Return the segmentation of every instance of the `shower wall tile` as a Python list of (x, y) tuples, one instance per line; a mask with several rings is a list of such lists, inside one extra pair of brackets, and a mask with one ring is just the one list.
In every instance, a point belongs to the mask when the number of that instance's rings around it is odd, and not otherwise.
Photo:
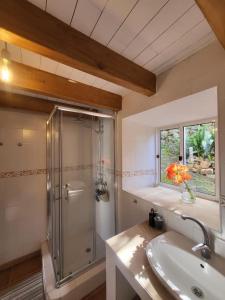
[(25, 111), (12, 110), (1, 108), (0, 113), (0, 128), (15, 129), (22, 129), (22, 128), (38, 130), (45, 130), (46, 126), (46, 122), (48, 117), (46, 114), (41, 114), (30, 112), (28, 113)]
[(0, 147), (0, 239), (0, 265), (40, 249), (41, 242), (46, 239), (46, 217), (47, 213), (46, 208), (46, 121), (48, 117), (46, 114), (32, 113), (8, 109), (0, 109), (0, 143), (3, 143)]
[[(72, 166), (86, 164), (84, 165), (92, 164), (92, 139), (91, 132), (92, 132), (90, 127), (81, 127), (79, 123), (75, 123), (72, 118), (64, 119), (63, 130), (63, 166)], [(79, 140), (79, 145), (78, 143)]]
[[(1, 171), (10, 171), (32, 169), (41, 168), (45, 168), (46, 164), (46, 157), (45, 153), (46, 151), (46, 147), (45, 130), (36, 130), (18, 129), (12, 130), (14, 129), (1, 128), (2, 135), (0, 142), (4, 145), (0, 146), (0, 151)], [(24, 132), (27, 134), (24, 137)]]

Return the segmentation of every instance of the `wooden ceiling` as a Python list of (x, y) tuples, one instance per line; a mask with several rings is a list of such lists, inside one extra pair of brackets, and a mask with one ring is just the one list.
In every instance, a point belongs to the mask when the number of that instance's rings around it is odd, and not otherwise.
[[(77, 69), (67, 60), (53, 59), (46, 57), (40, 49), (34, 52), (26, 49), (36, 50), (24, 43), (20, 43), (17, 36), (7, 38), (14, 43), (8, 45), (12, 59), (23, 64), (80, 82), (124, 96), (129, 93), (131, 88), (149, 95), (154, 92), (154, 77), (151, 72), (158, 74), (172, 67), (180, 61), (191, 55), (214, 40), (215, 36), (205, 18), (194, 0), (78, 0), (28, 0), (33, 4), (69, 26), (77, 30), (109, 49), (109, 54), (118, 53), (121, 60), (117, 67), (109, 77), (94, 76), (95, 72), (91, 69), (85, 69), (86, 73)], [(129, 61), (123, 61), (123, 57), (133, 63), (130, 68), (132, 76), (120, 74), (120, 65), (122, 71), (129, 65)], [(17, 5), (22, 6), (22, 1), (8, 0), (3, 2)], [(108, 52), (99, 52), (100, 47), (96, 53), (100, 53), (100, 59)], [(103, 65), (99, 65), (97, 69), (105, 68), (104, 64), (107, 60), (107, 54)], [(14, 10), (12, 21), (16, 19), (17, 10)], [(109, 68), (114, 68), (114, 58)], [(49, 32), (49, 40), (53, 38)], [(14, 24), (11, 20), (7, 24)], [(3, 17), (0, 23), (4, 24)], [(150, 72), (145, 74), (144, 69)], [(0, 42), (0, 48), (4, 45)], [(81, 34), (80, 40), (84, 39)], [(139, 70), (135, 65), (140, 66)], [(37, 35), (33, 35), (35, 40)], [(198, 0), (196, 2), (205, 2)], [(22, 26), (19, 30), (23, 30)]]
[[(30, 2), (88, 36), (92, 38), (141, 66), (157, 74), (159, 74), (189, 56), (215, 39), (215, 37), (202, 13), (193, 0), (122, 0), (48, 0), (30, 0)], [(16, 46), (11, 44), (10, 52), (16, 61), (77, 81), (125, 96), (130, 90), (119, 85), (73, 68), (46, 57)]]
[[(10, 82), (10, 86), (15, 88), (24, 90), (47, 96), (61, 99), (69, 101), (71, 104), (75, 104), (80, 103), (97, 107), (109, 109), (116, 111), (120, 110), (122, 106), (122, 96), (90, 86), (77, 82), (69, 82), (66, 78), (59, 76), (18, 63), (14, 62), (10, 62), (10, 70), (12, 75), (12, 79)], [(0, 82), (0, 89), (4, 89), (5, 83)]]
[(215, 39), (215, 37), (210, 27), (194, 0), (107, 0), (28, 0), (42, 9), (76, 29), (141, 66), (157, 75), (189, 56)]
[[(128, 89), (108, 81), (97, 77), (92, 75), (70, 67), (56, 61), (23, 48), (15, 46), (15, 45), (7, 43), (8, 48), (12, 60), (19, 63), (38, 69), (44, 71), (69, 79), (89, 85), (107, 91), (123, 96), (127, 95), (132, 91)], [(3, 49), (4, 45), (3, 41), (0, 41), (0, 51)]]
[(69, 66), (102, 78), (144, 94), (150, 96), (156, 92), (156, 75), (145, 69), (80, 32), (70, 27), (62, 21), (47, 13), (25, 0), (2, 0), (0, 3), (0, 39), (35, 52)]

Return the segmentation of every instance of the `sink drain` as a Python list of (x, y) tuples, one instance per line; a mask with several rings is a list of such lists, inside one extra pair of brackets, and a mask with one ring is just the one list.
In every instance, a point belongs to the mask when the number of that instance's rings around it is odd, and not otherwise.
[(193, 294), (199, 298), (204, 298), (204, 294), (202, 290), (199, 288), (195, 286), (194, 285), (191, 289)]

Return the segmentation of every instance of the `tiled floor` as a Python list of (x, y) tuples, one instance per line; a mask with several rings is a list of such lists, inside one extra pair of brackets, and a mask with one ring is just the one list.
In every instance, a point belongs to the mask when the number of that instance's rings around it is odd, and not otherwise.
[(0, 293), (3, 293), (4, 291), (28, 278), (32, 275), (41, 271), (41, 257), (39, 256), (35, 256), (37, 257), (30, 258), (25, 261), (18, 264), (3, 271), (0, 271)]

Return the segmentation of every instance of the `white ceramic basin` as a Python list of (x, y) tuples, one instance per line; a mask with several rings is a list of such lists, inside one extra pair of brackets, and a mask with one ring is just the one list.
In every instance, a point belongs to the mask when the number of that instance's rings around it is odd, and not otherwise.
[(213, 254), (211, 259), (206, 261), (202, 259), (200, 253), (195, 253), (190, 249), (195, 245), (192, 241), (180, 234), (170, 231), (155, 238), (149, 243), (146, 249), (148, 260), (154, 272), (162, 282), (172, 293), (177, 299), (188, 300), (195, 300), (199, 299), (208, 300), (225, 300), (225, 261), (220, 256)]

